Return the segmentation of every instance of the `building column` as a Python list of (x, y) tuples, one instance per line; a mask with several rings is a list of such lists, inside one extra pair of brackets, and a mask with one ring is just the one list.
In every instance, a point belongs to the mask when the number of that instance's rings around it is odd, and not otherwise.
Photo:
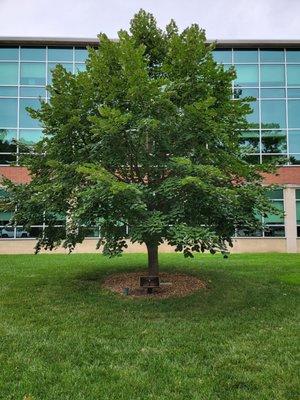
[(288, 186), (284, 188), (284, 196), (285, 218), (285, 224), (286, 246), (286, 251), (289, 253), (297, 253), (297, 235), (296, 212), (296, 203), (295, 188)]

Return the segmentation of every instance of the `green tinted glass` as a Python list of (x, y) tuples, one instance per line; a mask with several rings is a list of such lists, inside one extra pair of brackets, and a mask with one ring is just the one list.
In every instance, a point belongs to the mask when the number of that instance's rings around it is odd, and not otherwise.
[(292, 165), (300, 165), (300, 154), (290, 154), (289, 156), (289, 160)]
[(261, 134), (262, 148), (262, 152), (265, 153), (286, 153), (287, 147), (286, 131), (268, 130), (262, 130)]
[(282, 65), (261, 65), (261, 86), (284, 86), (285, 84), (285, 75), (284, 66)]
[(289, 152), (292, 153), (300, 153), (300, 130), (298, 131), (289, 131)]
[(270, 199), (279, 200), (283, 199), (283, 189), (275, 189), (268, 192), (268, 198)]
[(0, 129), (0, 152), (15, 152), (16, 150), (16, 143), (14, 143), (17, 137), (17, 131), (15, 130), (4, 129)]
[(225, 64), (227, 63), (231, 64), (232, 62), (232, 51), (227, 49), (219, 49), (213, 51), (213, 57), (216, 62)]
[(253, 63), (257, 63), (258, 61), (258, 51), (256, 50), (240, 49), (236, 49), (238, 50), (234, 50), (234, 63), (246, 63), (250, 62)]
[(277, 88), (279, 89), (263, 88), (261, 90), (261, 98), (284, 98), (285, 96), (285, 89)]
[(300, 201), (297, 201), (296, 204), (296, 212), (297, 224), (300, 224)]
[(289, 100), (288, 103), (288, 110), (289, 124), (289, 128), (300, 128), (300, 100)]
[(43, 63), (21, 63), (21, 70), (20, 75), (21, 73), (20, 79), (21, 85), (45, 85), (46, 81), (46, 73), (45, 64)]
[(237, 77), (235, 81), (235, 86), (258, 86), (258, 66), (256, 65), (236, 65), (235, 67), (236, 69)]
[(73, 48), (65, 48), (53, 47), (49, 47), (48, 50), (48, 60), (51, 61), (73, 61)]
[(0, 128), (11, 127), (17, 127), (17, 99), (10, 99), (0, 98)]
[(0, 85), (17, 85), (18, 83), (18, 63), (2, 62), (0, 62)]
[(75, 51), (75, 62), (85, 62), (85, 60), (86, 60), (88, 56), (88, 52), (86, 48), (82, 49), (76, 48)]
[(241, 147), (244, 147), (247, 151), (247, 153), (258, 153), (259, 151), (259, 139), (260, 141), (259, 135), (259, 131), (248, 131), (242, 133), (242, 138), (241, 136), (240, 143)]
[(299, 200), (300, 200), (300, 189), (296, 189), (296, 199)]
[(19, 51), (18, 47), (11, 48), (5, 47), (0, 47), (0, 60), (11, 60), (13, 61), (18, 60), (19, 56)]
[(289, 62), (299, 62), (300, 64), (300, 50), (293, 50), (291, 49), (286, 51), (286, 61)]
[(35, 144), (43, 138), (43, 134), (42, 130), (20, 130), (19, 137), (20, 142), (26, 145), (30, 146)]
[(45, 87), (21, 87), (20, 90), (20, 96), (23, 97), (45, 97), (46, 92), (45, 91)]
[(46, 57), (46, 48), (38, 47), (28, 47), (23, 48), (21, 47), (20, 53), (21, 61), (45, 61)]
[(39, 109), (40, 107), (40, 103), (38, 99), (20, 99), (20, 127), (23, 128), (32, 128), (39, 127), (39, 122), (36, 120), (32, 119), (26, 109), (28, 107), (30, 107), (34, 109)]
[(2, 86), (4, 87), (0, 87), (0, 96), (17, 97), (18, 93), (18, 91), (17, 87), (16, 87)]
[(261, 118), (262, 128), (267, 129), (282, 128), (286, 128), (286, 115), (285, 100), (261, 100)]
[[(273, 214), (269, 214), (268, 216), (264, 218), (264, 222), (268, 224), (280, 224), (284, 223), (284, 216)], [(279, 211), (284, 212), (284, 208), (283, 201), (273, 201), (272, 203)]]
[(260, 51), (260, 61), (263, 62), (284, 62), (284, 51), (279, 49), (277, 50), (266, 49)]
[(287, 81), (288, 86), (300, 86), (300, 65), (288, 65), (287, 68)]
[(300, 98), (300, 88), (296, 88), (290, 89), (290, 87), (287, 91), (288, 95), (288, 98)]

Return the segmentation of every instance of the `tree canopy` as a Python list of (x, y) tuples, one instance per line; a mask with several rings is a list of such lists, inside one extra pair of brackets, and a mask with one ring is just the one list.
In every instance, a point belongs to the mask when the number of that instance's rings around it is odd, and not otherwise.
[[(232, 99), (232, 83), (235, 77), (234, 68), (227, 70), (215, 62), (212, 55), (214, 44), (207, 44), (204, 30), (195, 24), (180, 32), (173, 20), (163, 31), (158, 27), (153, 15), (141, 10), (132, 19), (129, 32), (122, 30), (118, 33), (118, 40), (112, 40), (103, 33), (99, 34), (99, 46), (90, 49), (85, 71), (74, 75), (59, 65), (54, 69), (52, 84), (48, 89), (51, 98), (48, 102), (42, 101), (40, 110), (30, 110), (31, 116), (41, 122), (45, 136), (22, 161), (30, 171), (32, 180), (29, 184), (17, 185), (6, 182), (10, 195), (10, 205), (18, 207), (13, 220), (19, 224), (27, 226), (42, 218), (46, 227), (37, 244), (37, 252), (42, 248), (52, 249), (61, 243), (71, 250), (84, 239), (84, 226), (101, 226), (101, 238), (98, 244), (109, 255), (120, 254), (128, 241), (147, 244), (149, 258), (149, 273), (156, 274), (158, 269), (157, 246), (165, 241), (187, 256), (199, 251), (226, 252), (236, 230), (241, 227), (256, 228), (260, 225), (256, 215), (272, 210), (261, 175), (266, 166), (249, 164), (245, 152), (239, 145), (242, 132), (249, 128), (246, 117), (251, 111), (248, 99)], [(55, 228), (58, 219), (62, 219), (66, 229)]]

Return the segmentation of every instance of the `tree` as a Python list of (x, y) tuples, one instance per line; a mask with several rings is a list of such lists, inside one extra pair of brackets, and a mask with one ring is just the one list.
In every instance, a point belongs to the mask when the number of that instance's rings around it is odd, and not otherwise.
[[(101, 238), (97, 247), (103, 246), (104, 254), (113, 255), (120, 254), (127, 245), (127, 240), (147, 245), (149, 274), (158, 275), (158, 246), (164, 241), (190, 257), (195, 252), (227, 252), (227, 247), (232, 245), (231, 238), (238, 227), (258, 228), (257, 213), (267, 213), (272, 209), (263, 186), (261, 173), (267, 167), (248, 164), (240, 144), (241, 134), (248, 127), (246, 116), (252, 111), (246, 99), (232, 100), (232, 82), (236, 75), (233, 68), (227, 71), (213, 60), (212, 53), (214, 46), (206, 43), (205, 32), (194, 24), (180, 33), (173, 20), (164, 31), (159, 29), (153, 16), (141, 10), (132, 18), (130, 31), (119, 31), (117, 41), (111, 40), (104, 34), (99, 34), (99, 47), (89, 49), (86, 71), (73, 75), (60, 66), (53, 71), (53, 83), (48, 89), (51, 96), (49, 103), (42, 101), (40, 110), (30, 110), (31, 116), (42, 123), (45, 137), (23, 161), (30, 171), (32, 179), (29, 184), (16, 186), (6, 181), (11, 206), (18, 206), (13, 222), (27, 226), (42, 218), (46, 227), (36, 246), (37, 253), (41, 248), (52, 249), (61, 243), (71, 251), (77, 243), (84, 239), (84, 226), (101, 225)], [(61, 217), (66, 229), (59, 229), (54, 226)]]

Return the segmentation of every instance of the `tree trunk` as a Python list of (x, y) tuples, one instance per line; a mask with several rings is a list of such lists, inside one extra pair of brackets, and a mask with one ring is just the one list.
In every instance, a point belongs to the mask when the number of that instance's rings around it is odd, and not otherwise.
[(158, 276), (159, 265), (158, 264), (158, 245), (156, 244), (148, 244), (146, 243), (148, 254), (148, 272), (149, 276)]

